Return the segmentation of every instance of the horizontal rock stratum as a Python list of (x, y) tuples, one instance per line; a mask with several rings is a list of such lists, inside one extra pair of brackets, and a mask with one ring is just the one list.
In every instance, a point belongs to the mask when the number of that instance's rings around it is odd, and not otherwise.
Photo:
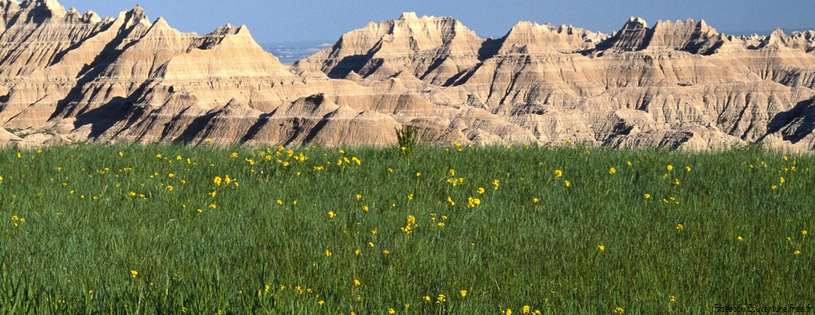
[(1, 0), (0, 5), (0, 125), (0, 145), (32, 146), (78, 142), (166, 142), (262, 145), (390, 145), (396, 143), (394, 128), (415, 126), (424, 141), (434, 143), (561, 143), (567, 141), (615, 147), (659, 146), (697, 151), (753, 142), (787, 150), (809, 151), (815, 148), (815, 31), (787, 33), (777, 30), (768, 36), (737, 37), (721, 34), (703, 21), (660, 21), (650, 27), (644, 20), (633, 17), (611, 36), (571, 26), (519, 22), (500, 39), (482, 39), (454, 18), (403, 14), (398, 19), (369, 24), (342, 36), (334, 45), (287, 68), (255, 42), (245, 26), (223, 26), (206, 35), (178, 32), (161, 18), (151, 21), (139, 6), (111, 18), (64, 8), (54, 0)]

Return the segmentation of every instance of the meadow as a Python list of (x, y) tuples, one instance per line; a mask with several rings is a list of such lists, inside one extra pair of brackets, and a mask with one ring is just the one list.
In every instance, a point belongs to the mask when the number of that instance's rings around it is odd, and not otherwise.
[(754, 146), (694, 154), (655, 149), (613, 150), (571, 144), (560, 146), (418, 146), (409, 156), (396, 149), (296, 147), (243, 148), (187, 147), (179, 145), (77, 145), (28, 150), (0, 148), (0, 314), (615, 314), (707, 314), (719, 307), (815, 306), (815, 253), (810, 236), (815, 227), (815, 157), (768, 152)]

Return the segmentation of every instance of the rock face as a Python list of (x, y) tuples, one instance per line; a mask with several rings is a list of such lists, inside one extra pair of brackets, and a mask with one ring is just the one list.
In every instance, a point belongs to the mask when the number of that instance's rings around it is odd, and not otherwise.
[(612, 36), (573, 27), (519, 22), (500, 39), (482, 39), (453, 18), (421, 17), (405, 12), (399, 19), (370, 24), (342, 36), (336, 44), (287, 68), (259, 47), (245, 26), (225, 25), (204, 36), (174, 30), (161, 17), (151, 22), (139, 6), (110, 19), (65, 9), (54, 0), (0, 1), (0, 128), (0, 145), (31, 146), (85, 141), (108, 142), (170, 142), (261, 145), (316, 143), (326, 145), (391, 145), (397, 141), (393, 129), (412, 124), (426, 141), (440, 143), (562, 143), (566, 140), (617, 147), (660, 146), (690, 150), (706, 150), (756, 141), (778, 149), (808, 151), (815, 148), (815, 31), (786, 34), (778, 30), (767, 36), (734, 37), (719, 33), (703, 21), (659, 21), (651, 28), (643, 19), (631, 18)]

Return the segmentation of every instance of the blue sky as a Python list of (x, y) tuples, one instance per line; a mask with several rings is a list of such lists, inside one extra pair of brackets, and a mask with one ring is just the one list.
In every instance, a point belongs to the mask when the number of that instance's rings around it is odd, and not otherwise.
[(250, 0), (59, 0), (66, 9), (74, 5), (81, 13), (91, 9), (103, 16), (115, 16), (121, 11), (129, 9), (140, 3), (152, 21), (162, 15), (173, 28), (205, 34), (224, 24), (247, 25), (257, 42), (264, 43), (324, 40), (333, 42), (346, 32), (365, 26), (368, 22), (399, 18), (401, 12), (412, 11), (419, 15), (450, 16), (459, 20), (482, 37), (502, 37), (517, 21), (531, 21), (541, 23), (566, 24), (606, 33), (619, 29), (631, 15), (644, 18), (651, 27), (657, 20), (702, 19), (719, 31), (727, 33), (768, 32), (777, 27), (784, 29), (815, 29), (815, 0), (723, 0), (642, 1), (581, 0), (569, 1), (497, 0), (476, 1), (470, 0), (294, 0), (284, 1)]

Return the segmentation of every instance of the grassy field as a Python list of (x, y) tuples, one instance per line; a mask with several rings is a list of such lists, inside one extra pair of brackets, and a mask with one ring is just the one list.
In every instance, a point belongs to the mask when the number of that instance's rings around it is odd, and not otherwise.
[(656, 150), (608, 150), (575, 146), (417, 147), (410, 158), (395, 149), (257, 148), (225, 149), (158, 145), (108, 146), (81, 145), (28, 151), (0, 149), (0, 314), (488, 314), (677, 314), (710, 313), (718, 306), (815, 306), (815, 252), (811, 239), (815, 224), (815, 157), (777, 154), (753, 148), (694, 154)]

